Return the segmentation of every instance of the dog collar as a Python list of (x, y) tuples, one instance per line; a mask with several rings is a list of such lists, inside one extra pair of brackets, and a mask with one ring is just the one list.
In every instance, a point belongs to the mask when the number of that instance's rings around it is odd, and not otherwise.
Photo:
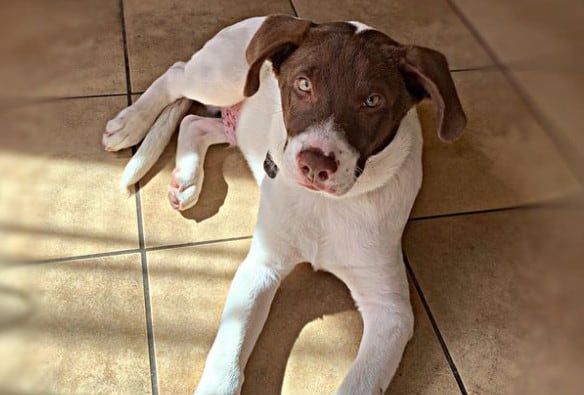
[(266, 154), (265, 161), (264, 159), (263, 166), (264, 170), (268, 176), (273, 180), (276, 176), (279, 170), (277, 166), (274, 162), (269, 152), (269, 150)]

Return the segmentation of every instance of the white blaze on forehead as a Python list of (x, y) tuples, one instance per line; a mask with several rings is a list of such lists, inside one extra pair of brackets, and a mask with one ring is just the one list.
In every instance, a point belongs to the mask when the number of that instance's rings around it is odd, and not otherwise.
[(318, 123), (310, 127), (304, 132), (295, 137), (295, 142), (299, 145), (300, 149), (313, 148), (318, 148), (322, 150), (325, 155), (329, 155), (331, 153), (337, 153), (336, 150), (342, 146), (342, 148), (348, 149), (348, 146), (345, 147), (346, 143), (340, 138), (339, 134), (335, 128), (333, 119), (331, 117), (326, 120)]
[(362, 31), (369, 30), (375, 30), (375, 29), (361, 22), (355, 21), (350, 21), (349, 23), (353, 25), (357, 28), (356, 33), (357, 34), (361, 33)]

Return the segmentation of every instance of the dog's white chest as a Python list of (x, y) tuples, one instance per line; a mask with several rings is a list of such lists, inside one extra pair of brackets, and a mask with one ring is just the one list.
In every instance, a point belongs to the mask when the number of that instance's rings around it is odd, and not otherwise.
[[(391, 200), (387, 197), (391, 192), (381, 190), (369, 197), (362, 196), (354, 199), (332, 199), (295, 187), (290, 186), (277, 177), (274, 179), (265, 179), (262, 185), (262, 206), (259, 219), (267, 230), (266, 238), (280, 240), (282, 244), (293, 245), (299, 262), (305, 261), (311, 263), (315, 270), (335, 272), (343, 267), (359, 265), (371, 251), (383, 252), (382, 246), (392, 239), (398, 239), (403, 227), (403, 219), (393, 222), (387, 215), (392, 211)], [(380, 209), (377, 200), (385, 200), (387, 206)]]

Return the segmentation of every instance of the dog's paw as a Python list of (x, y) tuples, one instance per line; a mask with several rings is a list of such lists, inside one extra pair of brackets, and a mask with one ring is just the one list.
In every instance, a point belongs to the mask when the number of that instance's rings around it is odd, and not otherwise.
[(197, 202), (200, 194), (202, 181), (202, 173), (197, 171), (197, 176), (193, 177), (181, 171), (178, 167), (173, 170), (173, 174), (168, 193), (169, 202), (174, 209), (181, 211), (186, 210), (194, 206)]
[(102, 137), (102, 142), (103, 146), (106, 151), (116, 151), (133, 146), (140, 142), (146, 133), (149, 126), (145, 121), (143, 116), (131, 106), (121, 111), (116, 117), (107, 122), (105, 130)]

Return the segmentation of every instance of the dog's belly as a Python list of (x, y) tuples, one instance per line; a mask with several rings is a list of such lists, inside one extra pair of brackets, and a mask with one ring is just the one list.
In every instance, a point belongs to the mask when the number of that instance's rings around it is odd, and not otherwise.
[(225, 131), (225, 135), (230, 145), (235, 146), (237, 145), (237, 138), (236, 131), (240, 113), (244, 104), (244, 100), (232, 106), (221, 108), (221, 115)]

